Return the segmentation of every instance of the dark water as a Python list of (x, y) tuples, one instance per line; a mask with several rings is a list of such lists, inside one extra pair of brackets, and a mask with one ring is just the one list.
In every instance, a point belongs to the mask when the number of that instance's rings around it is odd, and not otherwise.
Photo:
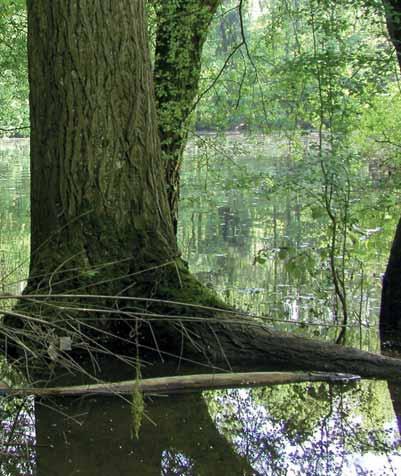
[[(398, 451), (399, 434), (394, 409), (401, 409), (401, 391), (392, 385), (393, 407), (387, 382), (363, 382), (349, 387), (324, 384), (297, 384), (248, 390), (240, 389), (184, 395), (147, 397), (138, 439), (135, 435), (131, 399), (114, 397), (41, 400), (0, 398), (0, 475), (79, 475), (382, 475), (401, 474), (401, 457)], [(326, 220), (312, 219), (307, 199), (320, 186), (309, 179), (295, 190), (284, 190), (283, 177), (291, 167), (290, 163), (278, 165), (278, 160), (285, 155), (285, 145), (266, 140), (248, 145), (243, 138), (235, 137), (229, 143), (213, 145), (206, 157), (200, 147), (187, 158), (182, 189), (180, 242), (192, 269), (205, 284), (215, 288), (230, 302), (260, 315), (277, 326), (322, 337), (335, 337), (340, 316), (324, 255)], [(377, 349), (376, 320), (381, 276), (392, 232), (388, 217), (379, 223), (370, 206), (357, 222), (357, 230), (381, 230), (363, 234), (369, 243), (353, 243), (353, 258), (348, 258), (346, 274), (351, 312), (349, 340), (372, 350)], [(3, 146), (0, 150), (1, 283), (4, 291), (19, 292), (23, 285), (29, 252), (28, 201), (29, 172), (26, 147)]]
[(146, 399), (146, 408), (138, 439), (134, 434), (130, 402), (117, 397), (41, 400), (27, 403), (32, 416), (20, 412), (18, 421), (10, 414), (7, 420), (4, 400), (2, 421), (4, 436), (2, 474), (70, 475), (74, 474), (97, 475), (269, 475), (324, 475), (400, 474), (401, 460), (396, 449), (398, 433), (392, 422), (392, 412), (385, 383), (379, 384), (365, 383), (353, 389), (303, 384), (248, 390), (240, 390), (176, 396), (156, 396)]

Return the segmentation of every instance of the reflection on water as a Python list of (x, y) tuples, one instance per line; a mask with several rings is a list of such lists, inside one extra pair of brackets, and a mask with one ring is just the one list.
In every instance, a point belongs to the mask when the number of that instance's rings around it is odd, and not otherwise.
[[(217, 430), (210, 417), (204, 400), (199, 393), (188, 396), (168, 397), (154, 397), (146, 403), (146, 415), (140, 431), (140, 439), (133, 436), (129, 404), (118, 398), (110, 398), (99, 400), (74, 400), (59, 402), (46, 402), (51, 405), (59, 403), (57, 416), (48, 406), (37, 405), (37, 427), (39, 444), (38, 459), (38, 474), (70, 475), (80, 472), (86, 475), (137, 474), (143, 475), (168, 474), (208, 475), (221, 473), (221, 468), (227, 468), (227, 474), (242, 475), (249, 466), (245, 460), (235, 453), (234, 449)], [(74, 417), (68, 420), (66, 415)]]
[[(201, 137), (193, 146), (184, 164), (180, 217), (180, 233), (181, 247), (192, 268), (201, 281), (214, 288), (232, 304), (274, 320), (275, 325), (285, 330), (304, 330), (306, 323), (314, 336), (333, 338), (339, 330), (334, 327), (342, 322), (341, 306), (334, 290), (333, 271), (330, 266), (331, 228), (330, 219), (321, 204), (324, 199), (320, 166), (306, 148), (303, 160), (289, 160), (284, 143), (268, 137), (252, 138), (247, 142), (244, 137), (239, 135), (214, 145), (212, 158), (203, 156), (204, 143), (213, 139)], [(333, 257), (336, 273), (345, 283), (350, 325), (357, 339), (356, 343), (372, 350), (376, 350), (376, 330), (381, 284), (381, 274), (384, 270), (397, 217), (384, 213), (383, 188), (377, 189), (369, 176), (355, 175), (352, 195), (344, 245), (338, 235)], [(358, 174), (363, 174), (363, 165), (358, 165)]]
[(29, 165), (28, 148), (29, 144), (25, 141), (2, 141), (0, 143), (0, 225), (1, 229), (0, 238), (0, 286), (2, 291), (19, 293), (23, 290), (28, 266), (29, 246)]
[(0, 475), (28, 475), (35, 474), (36, 440), (34, 427), (35, 423), (33, 405), (32, 399), (13, 399), (4, 397), (0, 402), (0, 463)]
[[(235, 136), (217, 146), (209, 147), (207, 157), (200, 146), (191, 146), (184, 163), (179, 235), (180, 246), (193, 271), (203, 283), (216, 289), (230, 304), (274, 320), (275, 325), (285, 330), (308, 332), (315, 336), (333, 338), (339, 330), (335, 327), (342, 322), (330, 269), (328, 253), (330, 226), (324, 212), (317, 206), (321, 185), (318, 177), (306, 178), (301, 173), (303, 169), (297, 162), (288, 160), (282, 143), (266, 138), (257, 138), (247, 142), (242, 136)], [(346, 256), (342, 256), (339, 249), (335, 257), (346, 284), (350, 327), (357, 339), (351, 342), (371, 350), (377, 350), (376, 329), (381, 281), (397, 217), (392, 217), (381, 202), (382, 189), (369, 188), (369, 179), (363, 177), (364, 193), (356, 189), (353, 201), (352, 227), (348, 230)], [(20, 291), (24, 286), (29, 254), (29, 166), (27, 142), (15, 146), (11, 143), (0, 143), (0, 221), (2, 229), (0, 240), (0, 284), (3, 290)], [(311, 170), (316, 163), (307, 164)], [(210, 139), (202, 138), (201, 144)]]
[[(79, 474), (88, 475), (324, 475), (401, 474), (397, 427), (386, 382), (365, 382), (353, 388), (335, 387), (324, 384), (301, 384), (259, 389), (148, 398), (139, 440), (133, 436), (130, 403), (119, 398), (90, 398), (25, 401), (0, 397), (0, 474), (50, 476)], [(328, 226), (316, 209), (312, 214), (304, 200), (308, 193), (282, 189), (284, 172), (277, 166), (282, 148), (267, 140), (244, 148), (244, 141), (235, 140), (226, 146), (224, 155), (218, 148), (212, 160), (203, 156), (200, 150), (187, 160), (184, 175), (180, 238), (183, 249), (192, 269), (205, 284), (215, 288), (229, 301), (245, 309), (273, 319), (284, 328), (295, 324), (300, 332), (308, 331), (319, 337), (333, 336), (336, 316), (336, 302), (326, 263), (324, 233)], [(29, 170), (26, 147), (4, 146), (0, 146), (0, 217), (2, 230), (0, 245), (0, 282), (3, 290), (20, 291), (26, 275), (29, 238), (28, 222)], [(387, 221), (380, 224), (380, 232), (362, 233), (364, 240), (353, 242), (356, 259), (347, 259), (348, 297), (352, 303), (352, 325), (356, 326), (357, 344), (373, 350), (377, 348), (376, 330), (367, 331), (377, 310), (380, 276), (394, 224)], [(378, 217), (360, 214), (357, 230), (374, 230), (373, 223)], [(401, 406), (401, 392), (394, 385), (390, 387), (397, 415)]]
[[(14, 429), (20, 436), (12, 441), (24, 448), (27, 460), (23, 460), (24, 452), (20, 451), (16, 461), (14, 447), (3, 445), (0, 449), (3, 456), (2, 473), (11, 475), (64, 476), (75, 474), (107, 476), (114, 475), (186, 475), (190, 476), (229, 475), (336, 475), (401, 474), (401, 455), (397, 453), (398, 433), (391, 421), (390, 408), (383, 405), (383, 393), (387, 393), (384, 383), (367, 382), (349, 389), (322, 384), (300, 384), (248, 390), (236, 390), (173, 396), (156, 396), (146, 399), (146, 413), (137, 439), (133, 434), (130, 402), (118, 397), (46, 399), (37, 400), (35, 404), (36, 428), (35, 465), (28, 447), (32, 442), (33, 428), (26, 425), (26, 420), (20, 420)], [(25, 423), (24, 434), (20, 429)]]
[[(352, 391), (347, 392), (338, 387), (330, 387), (326, 384), (318, 385), (302, 385), (261, 389), (250, 391), (237, 390), (215, 397), (222, 406), (215, 409), (219, 427), (224, 428), (228, 439), (252, 462), (257, 474), (285, 475), (290, 474), (345, 474), (365, 474), (361, 470), (373, 470), (373, 465), (364, 457), (371, 452), (374, 456), (376, 470), (380, 469), (385, 474), (391, 474), (391, 465), (386, 466), (390, 460), (401, 469), (399, 457), (391, 458), (394, 448), (396, 431), (391, 425), (386, 429), (378, 429), (378, 424), (382, 427), (384, 415), (369, 416), (365, 408), (355, 408), (356, 403), (367, 396), (371, 391), (377, 392), (384, 389), (364, 384), (356, 391), (361, 393), (355, 398)], [(380, 456), (375, 452), (379, 445), (383, 452)]]

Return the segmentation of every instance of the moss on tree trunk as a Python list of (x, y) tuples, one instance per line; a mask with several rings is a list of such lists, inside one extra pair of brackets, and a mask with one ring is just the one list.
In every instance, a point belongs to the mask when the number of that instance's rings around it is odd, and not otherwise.
[(155, 62), (154, 72), (156, 99), (159, 116), (159, 126), (163, 160), (165, 164), (168, 198), (175, 230), (177, 229), (177, 217), (180, 182), (180, 168), (188, 134), (190, 116), (194, 105), (194, 100), (197, 95), (201, 69), (201, 58), (202, 50), (212, 18), (221, 0), (179, 0), (174, 2), (162, 1), (156, 3), (157, 26), (156, 35)]

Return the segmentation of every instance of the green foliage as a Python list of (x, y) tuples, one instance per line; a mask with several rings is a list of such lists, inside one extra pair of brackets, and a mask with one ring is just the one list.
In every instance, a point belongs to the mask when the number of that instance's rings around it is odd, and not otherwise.
[[(401, 133), (399, 125), (401, 118), (401, 95), (399, 84), (395, 83), (393, 86), (383, 93), (373, 98), (369, 108), (365, 108), (361, 116), (360, 127), (354, 132), (353, 136), (355, 144), (361, 155), (368, 157), (368, 168), (374, 179), (377, 187), (381, 186), (383, 190), (391, 188), (399, 189), (401, 166)], [(389, 196), (387, 200), (392, 200)]]
[(26, 23), (25, 2), (21, 0), (3, 0), (0, 6), (0, 129), (0, 135), (28, 135), (27, 128), (29, 122), (28, 101), (27, 63), (26, 40)]
[[(344, 1), (299, 0), (269, 1), (257, 12), (255, 8), (256, 2), (249, 2), (249, 9), (241, 12), (245, 35), (243, 39), (240, 29), (240, 13), (233, 2), (223, 2), (220, 14), (216, 19), (205, 49), (203, 61), (203, 90), (213, 85), (196, 113), (199, 127), (217, 128), (231, 128), (244, 122), (250, 128), (270, 130), (318, 129), (323, 119), (325, 129), (329, 127), (338, 131), (355, 126), (356, 114), (376, 91), (383, 91), (394, 76), (395, 66), (391, 48), (384, 34), (383, 7), (377, 2), (368, 4)], [(217, 84), (212, 82), (224, 69)]]
[[(394, 87), (397, 69), (392, 47), (385, 34), (384, 11), (380, 2), (356, 2), (324, 0), (270, 1), (256, 13), (255, 2), (250, 2), (248, 10), (237, 8), (231, 1), (224, 2), (204, 55), (204, 85), (209, 100), (200, 104), (197, 115), (198, 127), (229, 129), (244, 123), (247, 128), (264, 132), (281, 131), (287, 146), (287, 158), (284, 172), (271, 171), (265, 181), (267, 193), (299, 204), (302, 209), (301, 220), (315, 235), (308, 237), (308, 246), (302, 246), (299, 239), (276, 242), (273, 246), (258, 248), (254, 264), (264, 264), (271, 259), (278, 260), (292, 282), (314, 281), (313, 288), (317, 294), (330, 283), (333, 290), (333, 314), (337, 322), (349, 323), (351, 316), (349, 305), (364, 286), (363, 261), (375, 253), (373, 246), (378, 232), (385, 226), (381, 217), (383, 205), (393, 195), (395, 183), (391, 184), (382, 198), (378, 194), (361, 197), (361, 190), (374, 193), (375, 183), (366, 172), (367, 156), (354, 138), (362, 120), (377, 95), (384, 96)], [(372, 211), (371, 221), (363, 210), (368, 208)], [(208, 87), (213, 77), (219, 77), (219, 81)], [(394, 148), (398, 146), (396, 138), (390, 139)], [(353, 316), (361, 320), (360, 312)], [(381, 121), (379, 114), (374, 120)]]

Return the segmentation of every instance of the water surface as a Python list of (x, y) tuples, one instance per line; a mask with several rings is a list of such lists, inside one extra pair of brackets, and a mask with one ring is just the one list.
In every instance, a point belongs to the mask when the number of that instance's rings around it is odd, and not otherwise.
[[(393, 406), (387, 382), (364, 382), (349, 387), (324, 384), (300, 384), (261, 388), (151, 397), (145, 398), (145, 412), (137, 439), (130, 400), (118, 397), (21, 400), (0, 397), (0, 474), (51, 476), (80, 474), (87, 475), (336, 475), (401, 474), (401, 458), (398, 451), (399, 435), (394, 408), (401, 408), (400, 390), (392, 385)], [(300, 187), (285, 185), (285, 179), (296, 168), (286, 155), (285, 143), (267, 138), (248, 143), (243, 136), (235, 136), (227, 142), (210, 144), (207, 156), (202, 146), (210, 137), (201, 137), (198, 145), (190, 150), (184, 167), (179, 235), (182, 249), (193, 271), (206, 285), (214, 288), (232, 304), (259, 315), (270, 324), (297, 332), (307, 332), (321, 338), (335, 338), (341, 320), (325, 256), (327, 220), (311, 207), (311, 197), (319, 187), (311, 180), (298, 180)], [(380, 288), (380, 275), (384, 267), (393, 225), (384, 215), (380, 223), (372, 208), (359, 203), (360, 214), (356, 223), (353, 250), (360, 253), (346, 258), (348, 291), (352, 319), (348, 338), (353, 344), (372, 350), (377, 350), (376, 320)], [(5, 292), (21, 292), (26, 277), (29, 252), (29, 165), (27, 144), (1, 143), (0, 150), (1, 285)]]

